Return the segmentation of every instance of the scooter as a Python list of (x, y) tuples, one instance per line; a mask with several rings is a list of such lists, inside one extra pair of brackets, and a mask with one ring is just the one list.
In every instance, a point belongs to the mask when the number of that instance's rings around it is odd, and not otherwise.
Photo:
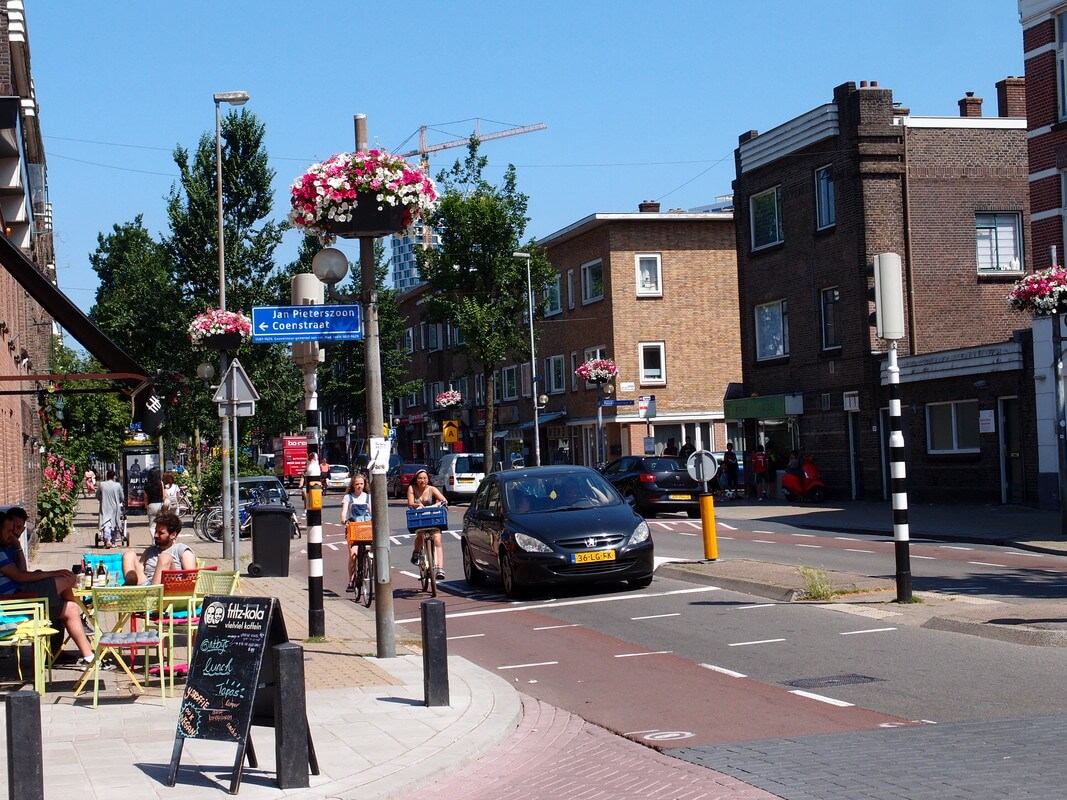
[(822, 480), (818, 469), (811, 454), (804, 458), (801, 469), (802, 474), (791, 472), (784, 472), (782, 479), (782, 487), (785, 498), (790, 501), (799, 500), (805, 500), (817, 503), (822, 502), (826, 496), (826, 485)]

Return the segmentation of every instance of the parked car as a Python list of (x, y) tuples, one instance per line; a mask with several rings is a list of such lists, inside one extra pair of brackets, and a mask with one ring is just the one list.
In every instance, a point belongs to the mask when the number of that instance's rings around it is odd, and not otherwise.
[(414, 474), (420, 470), (426, 470), (429, 475), (430, 470), (426, 464), (416, 463), (402, 463), (392, 467), (386, 474), (387, 488), (388, 495), (398, 499), (406, 498), (407, 489), (413, 479)]
[(646, 587), (653, 581), (654, 551), (649, 525), (626, 503), (616, 489), (599, 473), (584, 466), (551, 466), (495, 472), (485, 477), (465, 514), (461, 543), (465, 579), (472, 587), (481, 586), (489, 576), (500, 578), (507, 596), (514, 597), (535, 586), (627, 580), (634, 587)]
[(329, 464), (329, 471), (325, 481), (325, 486), (326, 490), (335, 489), (342, 491), (346, 491), (349, 487), (351, 475), (349, 468), (347, 466), (336, 464)]
[(699, 517), (699, 497), (702, 485), (690, 476), (683, 460), (672, 456), (625, 456), (609, 463), (601, 470), (604, 475), (641, 516), (653, 517), (660, 513), (684, 511), (692, 518)]
[(450, 453), (442, 456), (439, 462), (437, 472), (431, 476), (431, 481), (449, 500), (470, 498), (477, 492), (486, 473), (486, 461), (483, 453)]
[(263, 503), (290, 505), (288, 492), (278, 477), (271, 475), (264, 476), (246, 476), (238, 478), (238, 495), (240, 503), (245, 503), (251, 500), (253, 491), (258, 493)]

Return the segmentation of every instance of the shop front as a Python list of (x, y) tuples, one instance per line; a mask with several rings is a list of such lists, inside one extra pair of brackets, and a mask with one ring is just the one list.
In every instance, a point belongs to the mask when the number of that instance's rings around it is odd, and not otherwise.
[[(739, 446), (735, 442), (735, 449), (745, 452), (746, 456), (758, 445), (763, 445), (779, 473), (788, 462), (790, 450), (802, 450), (801, 421), (804, 411), (802, 393), (760, 396), (724, 400), (727, 427), (735, 428), (738, 423), (743, 433), (745, 446)], [(750, 474), (746, 471), (746, 482), (751, 480)]]

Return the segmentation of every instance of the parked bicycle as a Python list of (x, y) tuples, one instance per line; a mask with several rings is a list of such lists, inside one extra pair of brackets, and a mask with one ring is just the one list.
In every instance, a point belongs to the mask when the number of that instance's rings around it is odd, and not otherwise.
[[(207, 541), (216, 542), (222, 542), (225, 529), (222, 505), (214, 504), (204, 508), (193, 520), (194, 533)], [(249, 493), (249, 501), (239, 504), (240, 534), (243, 539), (251, 536), (252, 513), (251, 509), (268, 501), (268, 499), (262, 491), (253, 489)], [(291, 518), (291, 538), (300, 538), (303, 533), (295, 514)]]

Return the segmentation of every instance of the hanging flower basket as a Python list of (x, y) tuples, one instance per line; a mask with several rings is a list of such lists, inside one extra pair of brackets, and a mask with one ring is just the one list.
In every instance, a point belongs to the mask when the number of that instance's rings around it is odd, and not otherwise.
[(438, 408), (446, 409), (455, 408), (462, 406), (464, 401), (461, 394), (455, 390), (446, 390), (435, 397), (435, 403)]
[(324, 162), (314, 164), (292, 184), (289, 221), (309, 235), (314, 235), (325, 245), (331, 244), (337, 236), (348, 238), (381, 236), (401, 231), (432, 210), (436, 206), (437, 192), (432, 180), (402, 158), (377, 149), (352, 153), (341, 153)]
[(614, 361), (610, 359), (590, 359), (579, 366), (575, 371), (578, 376), (588, 382), (597, 383), (605, 383), (611, 380), (618, 375), (618, 368)]
[(1053, 266), (1047, 269), (1033, 273), (1016, 282), (1006, 299), (1013, 310), (1030, 312), (1035, 316), (1047, 316), (1067, 310), (1067, 269), (1060, 266)]
[(251, 334), (251, 320), (239, 312), (221, 311), (217, 309), (210, 309), (191, 320), (188, 332), (193, 350), (202, 350), (207, 349), (233, 351), (239, 349), (241, 345)]

